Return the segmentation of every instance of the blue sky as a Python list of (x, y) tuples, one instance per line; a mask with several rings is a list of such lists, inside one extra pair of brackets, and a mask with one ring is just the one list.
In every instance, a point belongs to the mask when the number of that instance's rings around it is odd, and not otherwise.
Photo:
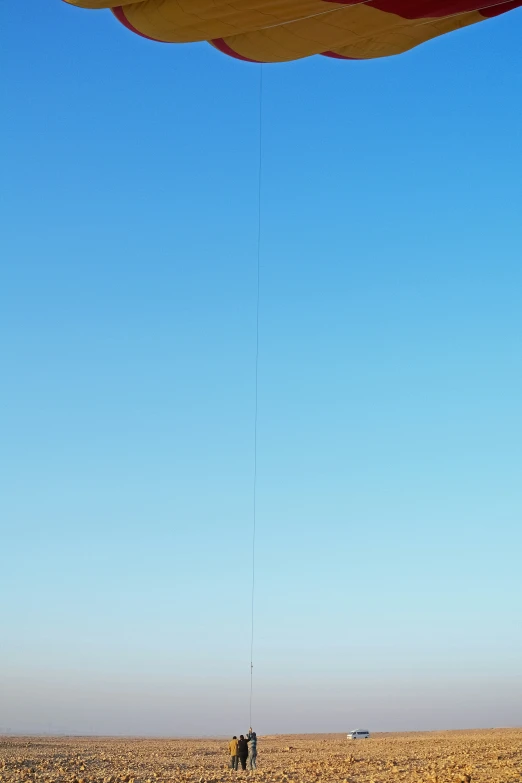
[[(392, 59), (350, 64), (319, 57), (265, 68), (259, 393), (258, 517), (254, 719), (263, 732), (421, 729), (522, 724), (521, 625), (522, 406), (521, 37), (522, 12), (516, 11)], [(0, 484), (2, 624), (0, 730), (159, 734), (226, 734), (242, 730), (248, 721), (257, 206), (258, 67), (227, 58), (207, 45), (161, 46), (132, 35), (107, 14), (33, 0), (3, 8), (3, 148), (0, 316), (2, 355)]]

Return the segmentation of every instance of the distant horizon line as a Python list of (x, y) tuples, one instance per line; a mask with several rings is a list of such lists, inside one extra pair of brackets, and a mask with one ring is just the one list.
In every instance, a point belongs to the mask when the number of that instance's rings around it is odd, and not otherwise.
[[(220, 741), (229, 737), (229, 734), (148, 734), (105, 734), (78, 732), (42, 732), (1, 730), (0, 735), (0, 740), (5, 738), (14, 739), (18, 738), (31, 739), (51, 739), (55, 738), (66, 739), (108, 739), (159, 740), (196, 740), (200, 739)], [(479, 727), (454, 729), (417, 729), (371, 731), (371, 735), (431, 734), (436, 733), (466, 733), (490, 731), (505, 731), (522, 730), (522, 725), (507, 726)], [(283, 737), (299, 737), (318, 736), (331, 737), (344, 736), (349, 732), (345, 731), (330, 732), (311, 731), (292, 733), (286, 732), (276, 733), (258, 734), (259, 739), (273, 739)]]

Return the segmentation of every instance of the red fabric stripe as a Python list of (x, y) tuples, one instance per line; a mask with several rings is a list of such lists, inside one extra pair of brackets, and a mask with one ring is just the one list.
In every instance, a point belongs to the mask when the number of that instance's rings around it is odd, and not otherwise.
[(322, 53), (320, 53), (322, 57), (323, 56), (324, 56), (337, 59), (348, 60), (358, 60), (359, 58), (346, 57), (333, 51), (326, 51)]
[(227, 44), (223, 38), (219, 38), (217, 39), (212, 39), (210, 42), (220, 51), (230, 56), (243, 61), (255, 63), (262, 63), (263, 61), (254, 60), (246, 57), (240, 54), (235, 51)]
[(146, 35), (134, 27), (129, 21), (125, 15), (122, 6), (110, 8), (115, 17), (128, 29), (146, 39), (162, 43), (167, 43), (164, 41), (159, 40)]

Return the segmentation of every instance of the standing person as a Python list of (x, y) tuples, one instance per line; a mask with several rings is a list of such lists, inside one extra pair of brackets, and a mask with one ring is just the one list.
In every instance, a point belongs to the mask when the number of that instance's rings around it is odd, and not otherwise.
[(253, 731), (251, 726), (246, 738), (249, 745), (248, 766), (250, 770), (256, 770), (257, 752), (257, 737), (256, 732)]
[(246, 770), (247, 766), (248, 750), (248, 743), (243, 734), (241, 734), (238, 743), (238, 754), (241, 765), (242, 770)]
[(235, 770), (239, 769), (238, 768), (238, 741), (236, 736), (234, 735), (232, 739), (229, 743), (230, 763), (230, 767)]

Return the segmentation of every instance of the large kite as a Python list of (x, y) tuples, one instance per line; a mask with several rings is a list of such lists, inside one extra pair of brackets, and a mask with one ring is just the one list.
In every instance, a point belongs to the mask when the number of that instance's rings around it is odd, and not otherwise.
[(282, 62), (319, 54), (341, 59), (361, 60), (401, 53), (435, 37), (507, 12), (522, 5), (522, 0), (504, 2), (481, 0), (372, 0), (365, 2), (357, 0), (171, 0), (119, 0), (121, 4), (115, 7), (110, 0), (65, 0), (73, 5), (91, 9), (110, 8), (118, 20), (135, 33), (156, 41), (174, 43), (207, 41), (221, 51), (239, 59), (254, 62)]

